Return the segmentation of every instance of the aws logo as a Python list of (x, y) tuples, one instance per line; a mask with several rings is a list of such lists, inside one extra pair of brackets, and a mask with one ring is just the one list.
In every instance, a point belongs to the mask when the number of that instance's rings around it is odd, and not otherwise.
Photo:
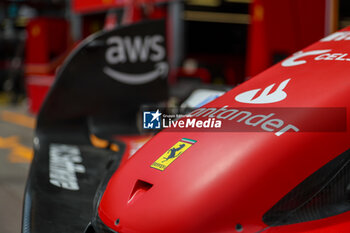
[[(107, 39), (107, 45), (110, 47), (106, 50), (105, 57), (108, 66), (103, 67), (103, 72), (111, 78), (120, 82), (132, 85), (138, 85), (148, 83), (155, 80), (160, 77), (166, 77), (168, 70), (168, 66), (166, 59), (165, 38), (161, 35), (148, 35), (144, 36), (137, 36), (133, 37), (129, 36), (121, 37), (123, 36), (113, 36)], [(129, 72), (124, 70), (124, 71), (119, 70), (115, 67), (121, 67), (123, 66), (129, 66)], [(140, 73), (136, 72), (140, 70), (142, 71)], [(143, 70), (147, 70), (146, 72), (142, 72)]]

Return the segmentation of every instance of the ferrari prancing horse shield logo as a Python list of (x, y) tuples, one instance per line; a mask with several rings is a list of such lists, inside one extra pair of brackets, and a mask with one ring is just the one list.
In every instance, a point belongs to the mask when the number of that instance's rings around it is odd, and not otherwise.
[(152, 164), (151, 167), (162, 171), (164, 170), (173, 162), (183, 153), (195, 143), (196, 143), (196, 141), (191, 139), (183, 138), (173, 146), (169, 149)]

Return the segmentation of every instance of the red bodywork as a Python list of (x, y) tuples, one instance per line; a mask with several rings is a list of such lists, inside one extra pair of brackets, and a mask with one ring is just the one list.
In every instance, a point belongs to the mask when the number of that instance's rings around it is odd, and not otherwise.
[[(73, 10), (78, 13), (89, 13), (99, 11), (107, 10), (112, 8), (123, 7), (127, 6), (134, 1), (130, 0), (117, 0), (119, 1), (113, 0), (74, 0), (72, 3)], [(151, 3), (151, 4), (168, 2), (164, 0), (138, 0), (134, 3), (141, 4), (147, 4)]]
[[(288, 132), (278, 136), (273, 132), (189, 132), (185, 130), (174, 132), (164, 130), (143, 146), (129, 161), (119, 168), (110, 181), (99, 205), (99, 216), (106, 225), (120, 233), (124, 233), (221, 232), (236, 232), (236, 225), (241, 224), (244, 232), (350, 232), (350, 212), (319, 220), (302, 223), (269, 228), (262, 220), (262, 216), (283, 197), (296, 186), (325, 164), (348, 149), (350, 144), (349, 126), (342, 132), (301, 132)], [(350, 88), (350, 40), (346, 40), (346, 34), (350, 27), (336, 36), (318, 42), (302, 51), (328, 50), (314, 55), (296, 56), (267, 70), (225, 94), (205, 106), (219, 108), (226, 105), (233, 108), (246, 107), (297, 107), (314, 108), (333, 107), (346, 108), (347, 114), (346, 122), (349, 122)], [(265, 104), (249, 104), (237, 102), (234, 97), (244, 92), (259, 88), (263, 89), (274, 83), (278, 84), (287, 79), (291, 79), (284, 90), (288, 97), (278, 102)], [(198, 141), (163, 171), (150, 167), (159, 157), (182, 138), (187, 138)], [(304, 118), (310, 116), (296, 115), (295, 119), (296, 123)], [(143, 188), (142, 183), (152, 184)], [(325, 118), (327, 115), (313, 117)], [(114, 223), (119, 219), (119, 224)]]

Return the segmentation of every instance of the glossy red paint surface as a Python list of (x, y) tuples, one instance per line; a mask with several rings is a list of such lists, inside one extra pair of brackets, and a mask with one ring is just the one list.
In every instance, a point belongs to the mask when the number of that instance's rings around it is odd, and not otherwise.
[[(166, 233), (179, 232), (183, 233), (226, 232), (236, 232), (235, 228), (237, 224), (241, 224), (244, 232), (350, 232), (349, 212), (321, 220), (270, 228), (262, 222), (262, 216), (277, 202), (297, 185), (325, 164), (349, 148), (350, 142), (349, 126), (343, 132), (303, 132), (285, 133), (277, 137), (274, 132), (188, 132), (184, 131), (170, 132), (166, 130), (158, 134), (147, 143), (126, 163), (112, 177), (100, 203), (99, 214), (104, 223), (119, 233)], [(232, 90), (205, 106), (219, 108), (226, 105), (230, 108), (251, 107), (338, 107), (347, 109), (347, 123), (349, 123), (350, 87), (350, 40), (340, 37), (327, 41), (320, 41), (302, 51), (328, 50), (316, 55), (310, 55), (278, 64)], [(274, 83), (276, 84), (272, 91), (285, 79), (291, 79), (284, 89), (287, 96), (278, 102), (263, 104), (239, 103), (235, 99), (239, 94), (259, 88), (263, 89)], [(197, 141), (162, 172), (149, 166), (183, 137)], [(130, 199), (135, 185), (139, 180), (151, 184), (152, 188), (140, 190), (137, 199)], [(293, 124), (298, 125), (303, 118), (314, 117), (315, 121), (319, 118), (327, 118), (327, 116), (312, 116), (306, 115), (296, 115)], [(117, 219), (121, 220), (118, 226), (114, 224)]]
[(146, 0), (131, 1), (127, 0), (74, 0), (72, 3), (72, 8), (75, 12), (80, 13), (88, 13), (101, 11), (116, 8), (120, 8), (124, 7), (128, 5), (132, 2), (136, 2), (137, 4), (152, 3), (150, 4), (157, 3), (162, 3), (167, 1), (159, 0), (152, 0), (154, 1)]

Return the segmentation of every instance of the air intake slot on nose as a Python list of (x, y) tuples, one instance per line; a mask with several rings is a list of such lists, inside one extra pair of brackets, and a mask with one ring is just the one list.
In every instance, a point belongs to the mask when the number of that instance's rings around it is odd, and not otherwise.
[(133, 202), (145, 193), (150, 189), (152, 188), (153, 184), (140, 180), (137, 180), (131, 193), (130, 197), (128, 201), (129, 204)]

